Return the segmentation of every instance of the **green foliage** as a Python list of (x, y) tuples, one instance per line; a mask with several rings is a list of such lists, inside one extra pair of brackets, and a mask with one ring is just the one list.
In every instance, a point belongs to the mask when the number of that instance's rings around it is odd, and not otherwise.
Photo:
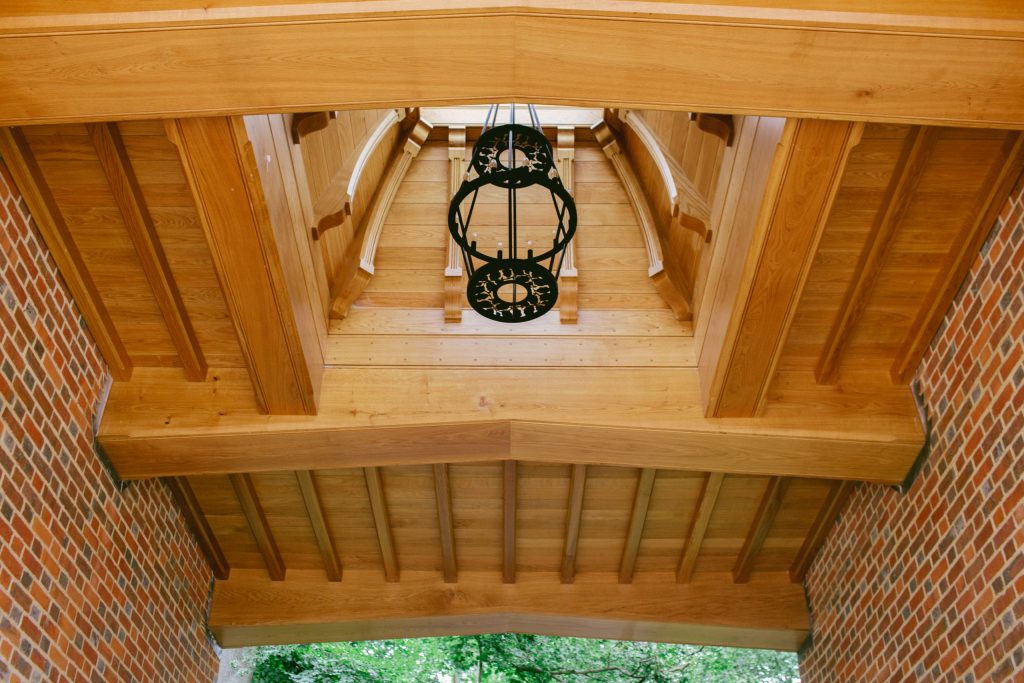
[(767, 651), (511, 634), (268, 647), (258, 648), (248, 661), (256, 683), (466, 683), (798, 683), (799, 675), (795, 654)]

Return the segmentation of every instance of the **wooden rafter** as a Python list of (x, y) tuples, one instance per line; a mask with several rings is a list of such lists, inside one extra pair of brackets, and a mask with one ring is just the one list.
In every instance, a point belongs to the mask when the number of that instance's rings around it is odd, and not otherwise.
[(819, 549), (825, 541), (828, 534), (854, 488), (855, 483), (850, 481), (833, 482), (828, 495), (789, 570), (791, 582), (802, 583)]
[(329, 581), (340, 581), (342, 577), (342, 565), (335, 547), (331, 533), (324, 514), (313, 472), (304, 470), (299, 470), (295, 472), (300, 491), (323, 562), (325, 572)]
[(717, 355), (702, 360), (702, 383), (706, 397), (707, 417), (754, 417), (763, 411), (771, 383), (826, 222), (851, 150), (859, 141), (863, 128), (862, 124), (792, 119), (787, 122), (749, 250), (735, 300), (729, 303), (727, 331)]
[(656, 476), (658, 470), (651, 468), (645, 468), (640, 470), (639, 478), (637, 483), (632, 511), (619, 571), (619, 582), (627, 584), (632, 582), (637, 557), (650, 503)]
[(194, 381), (204, 381), (206, 374), (207, 364), (169, 265), (147, 205), (116, 124), (112, 123), (98, 123), (87, 126), (94, 148), (139, 260), (141, 266), (188, 379)]
[(281, 581), (285, 580), (286, 568), (260, 502), (252, 479), (249, 474), (231, 474), (230, 479), (245, 517), (254, 537), (265, 563), (267, 573), (272, 580)]
[(279, 243), (269, 215), (260, 174), (243, 121), (237, 118), (213, 117), (167, 121), (167, 133), (177, 147), (196, 205), (258, 404), (270, 414), (316, 414), (323, 363), (310, 303), (292, 298), (308, 296), (295, 244)]
[(184, 516), (187, 524), (193, 533), (216, 579), (225, 580), (229, 578), (230, 572), (230, 567), (199, 503), (186, 477), (171, 477), (166, 479), (167, 485)]
[(946, 256), (929, 292), (909, 329), (907, 336), (900, 345), (890, 371), (893, 381), (903, 383), (911, 378), (963, 281), (1004, 205), (1009, 194), (1024, 169), (1024, 134), (1014, 132), (1007, 135), (998, 159), (987, 175), (982, 187), (986, 188), (980, 196), (972, 219), (966, 223)]
[(454, 523), (452, 510), (451, 489), (447, 464), (433, 464), (433, 472), (442, 557), (443, 574), (445, 583), (456, 583), (458, 575), (458, 565), (455, 544)]
[(38, 227), (102, 355), (113, 378), (119, 381), (127, 381), (131, 377), (133, 368), (131, 359), (76, 245), (66, 222), (23, 133), (16, 128), (0, 128), (0, 154), (25, 200)]
[(692, 579), (697, 559), (724, 479), (724, 475), (717, 473), (710, 473), (706, 477), (690, 527), (677, 571), (677, 581), (681, 583), (689, 583)]
[(808, 621), (802, 587), (777, 574), (750, 584), (735, 584), (722, 574), (698, 576), (691, 585), (638, 582), (626, 585), (595, 578), (569, 586), (548, 580), (524, 580), (512, 585), (496, 582), (491, 575), (463, 572), (457, 587), (443, 582), (436, 572), (404, 572), (401, 583), (384, 584), (376, 573), (348, 571), (344, 582), (325, 582), (319, 572), (292, 570), (286, 583), (273, 583), (255, 571), (235, 569), (230, 580), (216, 583), (209, 625), (223, 647), (275, 643), (517, 632), (770, 648), (795, 651), (807, 635)]
[(769, 482), (753, 521), (750, 531), (740, 552), (733, 570), (733, 575), (735, 583), (746, 583), (749, 579), (753, 568), (753, 564), (763, 545), (781, 505), (790, 481), (787, 477), (772, 477)]
[[(195, 0), (179, 0), (172, 11), (101, 12), (80, 3), (47, 3), (7, 12), (0, 27), (0, 81), (6, 88), (0, 107), (0, 125), (168, 116), (205, 116), (275, 110), (299, 111), (369, 107), (384, 100), (407, 106), (464, 101), (512, 101), (600, 106), (613, 101), (626, 106), (910, 123), (1024, 127), (1024, 53), (1020, 47), (1021, 21), (1001, 3), (975, 3), (954, 13), (946, 3), (932, 3), (919, 12), (887, 12), (874, 1), (817, 3), (814, 13), (798, 0), (731, 5), (625, 0), (612, 7), (576, 0), (547, 5), (496, 5), (467, 12), (442, 0), (403, 1), (383, 16), (375, 4), (304, 3), (298, 7), (255, 2), (214, 10)], [(943, 79), (921, 79), (921, 64), (944, 63)], [(466, 54), (487, 54), (491, 69), (466, 69)], [(459, 44), (462, 49), (445, 54), (438, 45)], [(208, 63), (231, 64), (234, 70), (210, 69)], [(603, 78), (592, 78), (598, 55)]]
[(399, 582), (399, 568), (384, 491), (379, 468), (375, 467), (364, 467), (364, 473), (366, 485), (386, 578), (388, 582)]
[(845, 351), (856, 325), (867, 305), (868, 299), (881, 272), (888, 251), (900, 223), (908, 208), (924, 171), (938, 135), (936, 128), (914, 127), (909, 133), (882, 200), (881, 206), (868, 235), (865, 248), (861, 253), (851, 281), (829, 333), (815, 369), (815, 375), (818, 383), (831, 384), (836, 381)]
[(516, 583), (516, 529), (517, 507), (517, 462), (512, 460), (506, 460), (503, 464), (503, 558), (502, 562), (504, 583)]
[(571, 475), (570, 490), (565, 530), (565, 536), (560, 574), (562, 583), (569, 584), (573, 583), (575, 575), (577, 551), (578, 546), (586, 480), (586, 465), (573, 465)]

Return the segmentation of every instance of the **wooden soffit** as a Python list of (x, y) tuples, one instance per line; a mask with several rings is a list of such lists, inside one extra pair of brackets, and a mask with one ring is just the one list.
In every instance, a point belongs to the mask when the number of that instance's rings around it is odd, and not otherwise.
[[(5, 9), (0, 17), (0, 124), (12, 124), (291, 111), (505, 101), (706, 111), (929, 124), (1024, 128), (1024, 21), (1014, 3), (903, 2), (883, 10), (879, 3), (778, 0), (742, 4), (731, 0), (693, 4), (631, 0), (523, 0), (519, 2), (443, 0), (293, 3), (253, 0), (213, 8), (196, 0), (164, 0), (137, 11), (138, 4), (112, 0), (77, 5), (56, 0), (35, 0)], [(458, 49), (438, 51), (437, 45), (458, 45)]]

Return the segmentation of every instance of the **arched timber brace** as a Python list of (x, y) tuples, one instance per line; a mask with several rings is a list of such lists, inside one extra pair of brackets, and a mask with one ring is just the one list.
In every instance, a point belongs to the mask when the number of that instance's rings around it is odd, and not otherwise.
[(605, 155), (611, 160), (617, 174), (627, 194), (642, 232), (649, 262), (648, 273), (658, 292), (670, 307), (678, 320), (688, 320), (692, 318), (691, 301), (687, 292), (675, 281), (669, 277), (664, 263), (662, 249), (654, 217), (638, 178), (628, 158), (624, 153), (615, 134), (606, 122), (602, 121), (595, 125), (592, 130)]
[(420, 119), (404, 137), (378, 188), (371, 208), (351, 241), (343, 262), (331, 285), (331, 317), (343, 318), (347, 316), (349, 309), (368, 283), (374, 272), (374, 260), (381, 232), (392, 203), (413, 159), (417, 156), (432, 128), (430, 123)]

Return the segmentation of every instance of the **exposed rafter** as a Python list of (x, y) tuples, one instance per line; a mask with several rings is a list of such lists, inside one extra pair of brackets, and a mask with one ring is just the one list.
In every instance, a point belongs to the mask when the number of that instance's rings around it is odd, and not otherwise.
[(440, 463), (433, 465), (433, 471), (442, 559), (443, 575), (446, 583), (456, 583), (458, 575), (458, 567), (455, 543), (454, 523), (452, 510), (451, 489), (447, 464)]
[(568, 506), (566, 517), (565, 536), (560, 574), (562, 583), (567, 584), (573, 583), (575, 576), (577, 551), (580, 533), (580, 529), (587, 472), (586, 465), (576, 464), (572, 468)]
[(286, 573), (286, 568), (280, 552), (258, 497), (252, 478), (249, 474), (231, 474), (230, 479), (245, 517), (264, 561), (268, 576), (275, 581), (284, 581)]
[(383, 485), (378, 467), (364, 467), (364, 473), (366, 485), (386, 578), (388, 582), (399, 582), (399, 569)]
[(632, 581), (641, 540), (655, 481), (657, 470), (652, 468), (643, 468), (640, 473), (636, 488), (629, 526), (620, 563), (619, 578), (619, 583), (631, 583)]
[(790, 482), (787, 477), (772, 477), (769, 482), (753, 520), (749, 534), (740, 552), (733, 570), (733, 576), (736, 583), (743, 583), (749, 581), (754, 562), (762, 547), (781, 505)]
[(853, 490), (855, 483), (848, 481), (832, 482), (832, 487), (790, 569), (790, 579), (796, 583), (802, 583), (818, 551), (825, 541), (828, 533), (832, 528), (837, 518)]
[(202, 552), (210, 566), (215, 578), (222, 580), (228, 579), (230, 574), (230, 567), (199, 503), (186, 477), (172, 477), (166, 479), (167, 485), (184, 516), (187, 524), (192, 531)]
[(502, 570), (504, 583), (516, 583), (516, 549), (517, 495), (517, 462), (512, 460), (506, 460), (503, 464), (503, 513)]
[(325, 572), (329, 581), (340, 581), (342, 577), (342, 565), (335, 547), (331, 532), (324, 514), (319, 493), (313, 471), (300, 470), (295, 472), (301, 495), (322, 557)]
[(724, 475), (717, 473), (709, 473), (704, 482), (697, 507), (694, 514), (677, 571), (677, 581), (681, 583), (689, 583), (692, 579), (694, 570), (699, 553), (724, 480)]

